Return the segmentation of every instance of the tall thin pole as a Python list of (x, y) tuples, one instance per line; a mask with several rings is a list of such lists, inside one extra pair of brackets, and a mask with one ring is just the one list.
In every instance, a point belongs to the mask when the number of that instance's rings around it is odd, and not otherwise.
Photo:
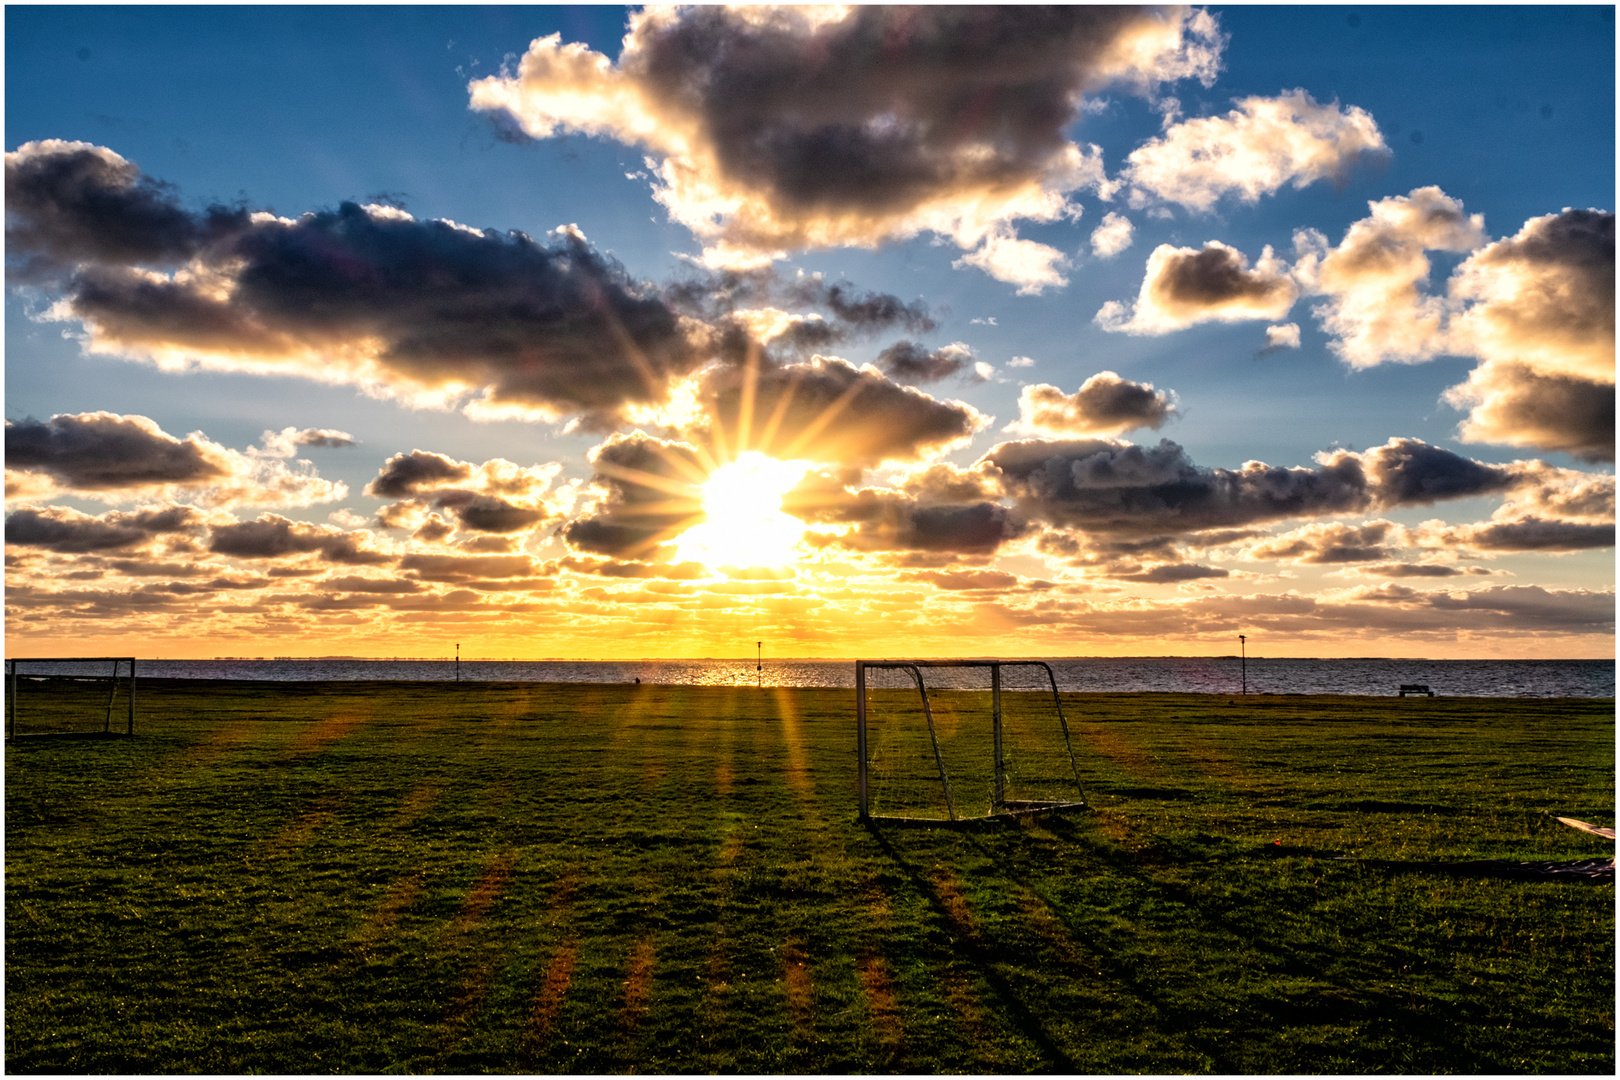
[(459, 643), (456, 643), (455, 647), (456, 651), (455, 664), (455, 681), (459, 683)]
[(1242, 675), (1242, 694), (1246, 696), (1247, 691), (1246, 684), (1246, 635), (1240, 634), (1241, 665)]
[(756, 665), (757, 687), (762, 689), (762, 641), (756, 641), (757, 652), (756, 659)]

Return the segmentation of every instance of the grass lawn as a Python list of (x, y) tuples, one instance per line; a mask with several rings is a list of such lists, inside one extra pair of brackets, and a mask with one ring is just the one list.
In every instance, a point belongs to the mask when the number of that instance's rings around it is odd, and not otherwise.
[[(1552, 823), (1546, 812), (1614, 824), (1614, 701), (1065, 694), (1088, 810), (961, 829), (873, 827), (857, 823), (852, 692), (575, 684), (224, 683), (143, 680), (134, 738), (15, 739), (6, 746), (5, 1065), (10, 1072), (1223, 1072), (1614, 1072), (1615, 912), (1613, 887), (1477, 876), (1423, 865), (1462, 860), (1573, 860), (1613, 854), (1612, 843)], [(971, 729), (983, 696), (939, 694), (942, 739)], [(952, 781), (969, 799), (989, 781), (958, 770)], [(874, 713), (898, 717), (904, 695), (880, 693)], [(50, 696), (35, 688), (20, 703), (43, 711)]]

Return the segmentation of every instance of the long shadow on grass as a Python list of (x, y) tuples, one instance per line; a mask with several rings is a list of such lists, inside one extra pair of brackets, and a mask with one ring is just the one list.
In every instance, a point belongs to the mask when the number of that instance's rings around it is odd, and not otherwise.
[[(1030, 1012), (1008, 982), (994, 968), (995, 950), (973, 935), (963, 935), (965, 950), (1019, 1031), (1040, 1049), (1050, 1069), (1067, 1072), (1075, 1071), (1072, 1059), (1052, 1041), (1041, 1020)], [(923, 897), (938, 919), (945, 924), (953, 924), (954, 920), (937, 891), (917, 867), (897, 850), (886, 835), (869, 820), (862, 824), (882, 850), (909, 878), (915, 891)]]
[[(989, 849), (979, 837), (967, 832), (964, 839), (1042, 902), (1075, 943), (1081, 946), (1104, 973), (1165, 1019), (1160, 1033), (1179, 1035), (1212, 1062), (1214, 1072), (1227, 1073), (1242, 1071), (1218, 1046), (1196, 1034), (1197, 1025), (1208, 1020), (1200, 1011), (1176, 1004), (1158, 990), (1155, 980), (1138, 974), (1134, 964), (1118, 955), (1105, 941), (1076, 923), (1063, 907), (1004, 858)], [(1124, 877), (1121, 888), (1134, 888), (1168, 897), (1204, 917), (1185, 891), (1146, 876), (1138, 862), (1121, 849), (1086, 844), (1089, 853), (1111, 871)], [(1077, 841), (1072, 822), (1054, 818), (1042, 823), (1069, 844)]]

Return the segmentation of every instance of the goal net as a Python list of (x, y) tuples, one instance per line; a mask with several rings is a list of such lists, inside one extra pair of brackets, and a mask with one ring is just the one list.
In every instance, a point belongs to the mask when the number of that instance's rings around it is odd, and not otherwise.
[(951, 661), (888, 660), (856, 662), (860, 814), (864, 820), (942, 822), (1024, 814), (1086, 806), (1065, 716), (1051, 668), (1042, 661), (1005, 660)]
[(135, 716), (135, 657), (99, 657), (95, 658), (57, 658), (11, 659), (6, 660), (7, 738), (40, 735), (132, 735)]

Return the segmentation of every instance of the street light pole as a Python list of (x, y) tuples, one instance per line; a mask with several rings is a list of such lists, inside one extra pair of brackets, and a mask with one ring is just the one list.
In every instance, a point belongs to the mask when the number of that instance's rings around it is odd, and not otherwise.
[(455, 647), (456, 651), (455, 664), (455, 681), (459, 683), (459, 643), (456, 643)]
[(756, 663), (757, 687), (762, 689), (762, 641), (757, 641), (756, 646), (757, 650)]
[(1246, 696), (1247, 691), (1246, 682), (1246, 635), (1240, 634), (1241, 665), (1242, 675), (1242, 694)]

